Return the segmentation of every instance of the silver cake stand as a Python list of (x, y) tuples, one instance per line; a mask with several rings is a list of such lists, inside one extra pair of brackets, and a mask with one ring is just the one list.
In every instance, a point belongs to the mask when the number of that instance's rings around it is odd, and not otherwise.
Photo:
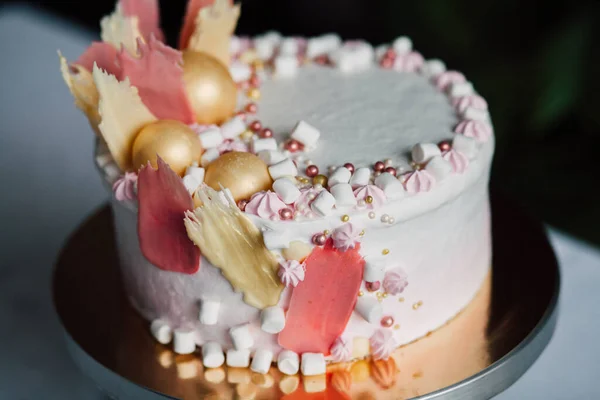
[[(304, 380), (298, 377), (284, 377), (273, 367), (267, 377), (245, 370), (228, 368), (210, 369), (203, 368), (197, 355), (175, 355), (170, 349), (155, 342), (149, 333), (148, 323), (138, 316), (129, 305), (121, 286), (109, 206), (104, 207), (83, 223), (68, 241), (56, 264), (53, 283), (54, 303), (64, 329), (68, 349), (75, 362), (109, 397), (119, 399), (219, 399), (223, 398), (350, 399), (488, 399), (509, 387), (532, 365), (550, 340), (556, 324), (560, 277), (556, 259), (541, 224), (528, 218), (517, 208), (501, 197), (492, 195), (493, 269), (486, 282), (472, 303), (448, 324), (416, 342), (400, 348), (394, 355), (394, 362), (383, 365), (364, 360), (349, 364), (331, 366), (323, 382)], [(311, 393), (319, 384), (325, 392)]]

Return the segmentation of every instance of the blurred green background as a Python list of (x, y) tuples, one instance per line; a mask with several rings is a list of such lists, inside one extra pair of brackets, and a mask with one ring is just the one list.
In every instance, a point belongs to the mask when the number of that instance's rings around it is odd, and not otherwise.
[[(237, 31), (242, 34), (257, 34), (273, 28), (287, 35), (312, 35), (334, 31), (346, 38), (364, 38), (375, 44), (388, 42), (400, 35), (408, 35), (425, 57), (442, 58), (449, 67), (464, 72), (490, 104), (497, 137), (497, 148), (492, 180), (493, 186), (521, 202), (532, 214), (552, 225), (600, 245), (600, 158), (595, 154), (600, 148), (600, 91), (598, 42), (600, 25), (600, 1), (454, 0), (247, 0), (242, 2), (242, 17)], [(39, 1), (33, 3), (97, 31), (99, 18), (113, 10), (114, 0), (92, 2)], [(163, 26), (170, 42), (175, 43), (185, 5), (184, 1), (162, 0)]]

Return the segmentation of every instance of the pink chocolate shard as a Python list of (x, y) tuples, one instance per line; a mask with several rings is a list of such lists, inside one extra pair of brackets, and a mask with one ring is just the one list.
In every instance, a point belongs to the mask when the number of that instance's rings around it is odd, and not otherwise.
[(138, 39), (139, 58), (131, 55), (123, 48), (118, 54), (118, 61), (122, 69), (121, 79), (128, 77), (132, 85), (137, 88), (142, 101), (158, 119), (167, 119), (178, 120), (189, 125), (195, 121), (194, 114), (187, 95), (183, 79), (182, 56), (180, 52), (167, 46), (152, 36), (147, 44)]
[(108, 73), (119, 77), (121, 73), (121, 70), (117, 62), (117, 51), (111, 44), (103, 42), (93, 42), (79, 58), (79, 59), (72, 64), (80, 65), (90, 72), (92, 72), (94, 63), (96, 63), (98, 67), (104, 70)]
[(160, 41), (164, 42), (164, 35), (160, 27), (160, 12), (158, 0), (120, 0), (120, 4), (124, 15), (130, 17), (137, 16), (139, 22), (138, 27), (145, 40), (148, 41), (152, 35)]
[(353, 311), (362, 279), (364, 264), (364, 259), (359, 255), (360, 245), (343, 252), (336, 250), (330, 238), (324, 247), (316, 247), (306, 260), (306, 271), (304, 281), (299, 283), (297, 287), (293, 289), (287, 314), (285, 327), (279, 335), (279, 344), (285, 348), (292, 350), (300, 354), (306, 352), (316, 352), (328, 355), (331, 347), (336, 338), (343, 332)]
[[(195, 30), (195, 26), (196, 20), (198, 13), (201, 9), (205, 7), (210, 6), (214, 3), (214, 0), (189, 0), (187, 5), (186, 14), (184, 18), (184, 24), (180, 34), (179, 47), (181, 50), (185, 50), (187, 48), (190, 38), (193, 34)], [(230, 0), (230, 5), (232, 2)]]
[(200, 250), (188, 237), (184, 223), (185, 212), (194, 208), (193, 201), (179, 176), (159, 157), (156, 171), (150, 164), (140, 169), (138, 176), (138, 198), (139, 202), (138, 221), (138, 232), (141, 251), (150, 262), (159, 268), (167, 271), (191, 274), (197, 272), (200, 266)]

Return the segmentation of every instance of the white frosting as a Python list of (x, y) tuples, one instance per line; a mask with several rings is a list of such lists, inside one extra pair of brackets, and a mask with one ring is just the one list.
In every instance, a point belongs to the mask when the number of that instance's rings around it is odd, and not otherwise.
[[(441, 326), (465, 306), (477, 292), (487, 273), (491, 262), (490, 221), (487, 187), (494, 142), (490, 140), (478, 145), (478, 152), (463, 174), (451, 174), (428, 192), (408, 194), (397, 200), (390, 200), (377, 209), (332, 210), (328, 216), (302, 221), (274, 221), (248, 215), (260, 229), (286, 233), (286, 241), (309, 241), (313, 235), (326, 229), (333, 231), (342, 224), (340, 215), (349, 214), (350, 221), (366, 231), (361, 243), (361, 256), (385, 258), (387, 271), (401, 265), (409, 283), (402, 293), (381, 298), (382, 316), (391, 316), (400, 328), (390, 328), (394, 342), (400, 345), (410, 342)], [(334, 69), (311, 66), (301, 68), (296, 79), (271, 81), (264, 84), (259, 119), (273, 130), (281, 142), (299, 120), (305, 120), (321, 132), (318, 146), (309, 156), (323, 171), (329, 166), (351, 162), (358, 168), (390, 157), (395, 164), (409, 162), (411, 147), (418, 143), (435, 143), (452, 138), (457, 119), (450, 101), (422, 76), (373, 68), (349, 77)], [(281, 351), (276, 335), (261, 330), (261, 311), (246, 304), (216, 268), (203, 258), (198, 272), (192, 276), (162, 270), (147, 262), (139, 248), (135, 202), (117, 202), (112, 198), (118, 247), (126, 288), (133, 305), (149, 320), (162, 319), (174, 329), (194, 329), (198, 343), (215, 342), (227, 349), (234, 347), (228, 331), (233, 327), (247, 325), (247, 333), (254, 339), (250, 349), (277, 354)], [(369, 338), (381, 325), (367, 322), (355, 311), (342, 335), (350, 341), (355, 337)], [(198, 307), (206, 299), (221, 302), (217, 325), (204, 325), (198, 319)], [(285, 288), (278, 306), (286, 310), (291, 290)], [(384, 213), (395, 220), (394, 224), (380, 222)], [(361, 288), (365, 297), (376, 297), (375, 293), (368, 292), (363, 284)], [(369, 218), (369, 212), (375, 212), (376, 218)], [(388, 255), (382, 256), (383, 249), (390, 250)]]

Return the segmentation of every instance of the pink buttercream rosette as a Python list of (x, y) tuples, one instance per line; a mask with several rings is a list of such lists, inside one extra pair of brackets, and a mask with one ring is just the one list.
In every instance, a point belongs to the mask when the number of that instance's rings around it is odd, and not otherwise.
[(264, 191), (253, 194), (245, 208), (245, 212), (251, 214), (267, 219), (279, 218), (279, 211), (287, 207), (287, 205), (281, 200), (277, 194), (271, 191)]
[(412, 194), (422, 192), (427, 192), (431, 190), (434, 186), (436, 182), (435, 177), (430, 173), (424, 169), (416, 170), (407, 173), (403, 175), (404, 181), (404, 185), (407, 192)]
[(354, 224), (348, 222), (339, 227), (334, 230), (332, 234), (333, 244), (335, 248), (341, 251), (346, 251), (355, 247), (357, 242), (361, 240), (360, 231)]
[(377, 329), (374, 333), (369, 340), (372, 352), (372, 356), (374, 360), (384, 359), (388, 359), (393, 352), (397, 347), (397, 343), (393, 336), (392, 330)]
[(330, 350), (331, 356), (333, 362), (340, 362), (349, 361), (352, 356), (352, 345), (350, 341), (340, 336), (334, 342)]
[(373, 199), (372, 203), (367, 203), (366, 206), (369, 209), (375, 209), (380, 207), (387, 201), (387, 197), (383, 191), (378, 187), (374, 185), (365, 185), (358, 188), (354, 190), (354, 195), (357, 200), (365, 200), (370, 195)]
[(137, 198), (136, 189), (135, 187), (137, 182), (138, 177), (135, 172), (127, 172), (115, 182), (112, 187), (115, 197), (119, 201), (134, 200)]
[(479, 142), (487, 142), (491, 138), (492, 134), (492, 129), (490, 125), (486, 122), (477, 120), (462, 120), (456, 127), (454, 131), (456, 133), (462, 134), (468, 137), (474, 138)]
[(300, 282), (304, 280), (305, 276), (305, 264), (299, 262), (295, 260), (286, 260), (281, 262), (278, 271), (278, 276), (283, 285), (287, 287), (296, 287)]

